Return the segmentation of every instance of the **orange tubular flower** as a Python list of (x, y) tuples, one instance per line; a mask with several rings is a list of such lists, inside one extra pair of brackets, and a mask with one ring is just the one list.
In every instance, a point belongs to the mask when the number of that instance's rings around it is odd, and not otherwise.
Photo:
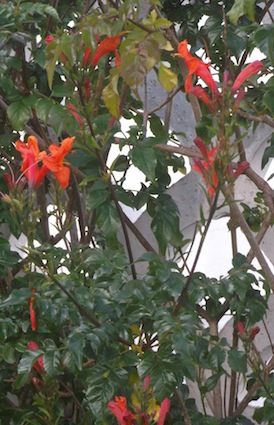
[[(35, 362), (33, 366), (40, 374), (44, 373), (44, 365), (43, 356), (40, 356), (36, 362)], [(39, 348), (39, 347), (34, 341), (30, 341), (28, 344), (28, 349), (31, 350), (38, 350)]]
[(258, 60), (251, 63), (244, 68), (239, 74), (235, 80), (232, 86), (232, 91), (234, 92), (238, 91), (238, 90), (243, 83), (244, 82), (250, 77), (253, 75), (257, 74), (263, 67), (263, 63)]
[(213, 101), (202, 87), (198, 86), (194, 86), (190, 91), (190, 93), (194, 95), (199, 99), (205, 103), (212, 112), (214, 109), (214, 103)]
[(45, 151), (40, 152), (37, 138), (33, 136), (29, 136), (26, 143), (22, 142), (21, 140), (17, 140), (15, 144), (16, 150), (20, 152), (22, 156), (23, 160), (21, 170), (26, 176), (30, 183), (31, 187), (38, 186), (46, 174), (48, 170), (44, 165), (39, 169), (38, 164), (46, 155)]
[(218, 146), (217, 146), (210, 150), (207, 149), (203, 141), (198, 137), (194, 141), (196, 145), (202, 153), (204, 160), (202, 161), (194, 157), (194, 163), (192, 169), (202, 174), (202, 176), (208, 187), (208, 191), (211, 197), (215, 194), (218, 183), (218, 177), (214, 165), (214, 160), (218, 152)]
[(86, 68), (89, 65), (92, 53), (92, 50), (91, 49), (87, 47), (84, 52), (83, 59), (83, 64)]
[[(33, 296), (31, 297), (30, 298), (29, 305), (30, 319), (31, 323), (31, 327), (33, 331), (36, 331), (37, 327), (36, 314), (35, 310), (33, 306), (35, 299), (35, 297)], [(36, 292), (35, 289), (32, 289), (32, 293), (34, 293)]]
[(64, 165), (64, 157), (71, 152), (72, 147), (75, 137), (70, 137), (72, 138), (67, 138), (63, 140), (60, 146), (55, 144), (51, 144), (49, 148), (50, 154), (51, 155), (43, 157), (43, 163), (49, 170), (53, 172), (55, 176), (62, 188), (66, 189), (69, 183), (70, 173), (70, 169)]
[(79, 113), (75, 105), (71, 103), (67, 103), (66, 106), (66, 108), (70, 114), (74, 117), (78, 124), (80, 128), (83, 128), (84, 126), (84, 121), (80, 114)]
[(160, 406), (160, 410), (159, 417), (157, 424), (158, 425), (164, 425), (165, 418), (167, 413), (169, 412), (170, 406), (170, 400), (167, 398), (165, 398), (162, 402)]
[(119, 396), (120, 397), (115, 396), (115, 401), (111, 400), (108, 404), (108, 408), (113, 415), (117, 418), (120, 424), (121, 425), (134, 425), (133, 419), (134, 420), (135, 419), (135, 415), (127, 409), (127, 401), (125, 397)]
[(245, 328), (243, 322), (240, 321), (236, 323), (236, 327), (238, 332), (240, 335), (244, 335), (245, 333)]
[(55, 37), (53, 37), (53, 36), (49, 34), (49, 35), (46, 36), (44, 40), (48, 46), (49, 43), (50, 44), (55, 41)]
[(91, 65), (96, 66), (101, 58), (102, 57), (107, 54), (114, 52), (115, 56), (115, 60), (116, 66), (119, 66), (119, 62), (120, 58), (117, 49), (120, 43), (120, 39), (123, 34), (121, 33), (117, 35), (112, 37), (107, 37), (101, 42), (100, 42), (93, 58), (92, 57)]
[(257, 326), (253, 327), (250, 330), (250, 337), (251, 341), (253, 341), (256, 335), (260, 332), (260, 328)]
[(200, 59), (191, 55), (189, 52), (187, 45), (189, 43), (185, 40), (179, 44), (178, 49), (178, 53), (185, 61), (189, 72), (185, 82), (185, 89), (186, 93), (190, 92), (192, 88), (192, 75), (195, 75), (201, 78), (207, 85), (211, 89), (213, 93), (218, 93), (218, 88), (216, 83), (213, 79), (211, 74), (208, 69), (210, 65), (205, 63)]

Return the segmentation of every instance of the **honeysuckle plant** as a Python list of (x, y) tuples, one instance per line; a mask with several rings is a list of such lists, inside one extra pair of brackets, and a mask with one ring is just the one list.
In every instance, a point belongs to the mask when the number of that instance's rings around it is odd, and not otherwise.
[[(272, 1), (247, 0), (178, 2), (164, 1), (139, 2), (128, 0), (89, 2), (11, 0), (0, 4), (0, 138), (1, 142), (0, 333), (0, 422), (9, 425), (41, 424), (80, 425), (128, 424), (189, 425), (272, 424), (274, 420), (273, 353), (268, 359), (259, 343), (262, 332), (266, 333), (272, 348), (272, 333), (265, 321), (274, 286), (274, 275), (261, 247), (263, 239), (273, 224), (273, 191), (269, 182), (261, 176), (245, 149), (244, 138), (262, 125), (269, 127), (269, 144), (258, 160), (264, 167), (273, 156), (273, 24), (264, 22), (268, 16), (273, 23)], [(218, 278), (207, 276), (199, 264), (212, 221), (225, 214), (229, 217), (227, 229), (231, 236), (231, 267)], [(185, 213), (170, 194), (172, 173), (183, 178), (188, 171), (200, 178), (198, 188), (203, 193), (198, 219), (189, 238), (184, 236), (181, 219)], [(178, 133), (171, 125), (178, 96), (184, 96), (189, 105), (189, 122), (195, 117), (194, 138), (182, 127)], [(256, 188), (256, 195), (249, 205), (238, 197), (237, 187), (245, 180)], [(124, 206), (147, 213), (148, 228), (134, 221)], [(248, 252), (243, 252), (238, 240), (240, 229), (249, 245)], [(143, 177), (138, 189), (130, 173), (137, 169)], [(153, 90), (158, 104), (151, 107), (149, 97)], [(230, 320), (227, 333), (222, 331), (226, 319)], [(250, 59), (256, 48), (260, 58)], [(249, 405), (260, 397), (262, 404)], [(165, 100), (156, 97), (163, 92)]]

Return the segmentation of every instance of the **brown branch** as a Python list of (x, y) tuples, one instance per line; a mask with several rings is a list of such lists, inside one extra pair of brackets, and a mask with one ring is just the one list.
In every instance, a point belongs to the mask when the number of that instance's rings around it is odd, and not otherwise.
[(156, 112), (161, 109), (173, 99), (178, 92), (182, 90), (182, 86), (178, 86), (167, 96), (166, 100), (165, 100), (161, 103), (152, 109), (148, 111), (148, 115), (150, 115)]
[[(236, 371), (232, 369), (231, 372), (230, 386), (229, 401), (228, 415), (230, 416), (232, 415), (235, 408), (235, 404), (236, 398), (235, 400), (236, 395), (237, 379), (237, 373)], [(235, 348), (238, 346), (238, 333), (236, 328), (234, 325), (233, 334), (232, 347)]]
[[(223, 417), (223, 414), (222, 409), (223, 405), (222, 398), (221, 383), (220, 379), (219, 379), (214, 389), (213, 390), (213, 405), (214, 409), (213, 411), (214, 417), (215, 417), (219, 419)], [(218, 337), (219, 336), (218, 327), (218, 323), (216, 319), (212, 319), (208, 322), (210, 331), (210, 335), (214, 337)]]
[(252, 182), (264, 193), (265, 201), (270, 210), (273, 215), (274, 213), (274, 191), (266, 181), (260, 176), (250, 167), (248, 167), (245, 171), (245, 175), (247, 175)]
[(110, 180), (109, 182), (109, 186), (112, 197), (113, 200), (118, 214), (120, 219), (120, 222), (122, 227), (123, 233), (125, 240), (126, 246), (131, 268), (133, 280), (134, 279), (138, 278), (137, 277), (132, 250), (131, 248), (131, 244), (126, 224), (124, 218), (124, 214), (120, 205), (117, 199), (116, 192)]
[(182, 305), (184, 301), (187, 296), (189, 287), (191, 283), (192, 279), (194, 273), (201, 253), (205, 240), (207, 234), (212, 220), (215, 213), (217, 204), (218, 196), (216, 193), (212, 204), (210, 210), (208, 219), (203, 232), (201, 236), (201, 238), (195, 257), (189, 276), (188, 276), (184, 287), (181, 293), (178, 298), (175, 306), (172, 313), (174, 317), (175, 316), (179, 313), (180, 308)]
[[(265, 217), (260, 227), (260, 229), (256, 236), (255, 235), (255, 240), (256, 240), (258, 244), (260, 244), (264, 237), (269, 227), (272, 223), (273, 218), (273, 214), (269, 211)], [(247, 258), (250, 263), (254, 257), (254, 255), (252, 249), (251, 249), (247, 255)]]
[(259, 17), (259, 23), (262, 22), (263, 19), (267, 12), (268, 13), (269, 13), (270, 18), (273, 23), (273, 18), (270, 12), (270, 9), (272, 5), (274, 2), (274, 0), (269, 0), (271, 1), (268, 1), (260, 16)]
[[(246, 395), (240, 403), (233, 413), (233, 416), (237, 416), (242, 414), (245, 409), (250, 401), (252, 400), (254, 395), (261, 385), (261, 381), (256, 381), (248, 391)], [(264, 375), (268, 375), (270, 373), (274, 366), (274, 354), (266, 366), (264, 373)], [(266, 376), (262, 376), (261, 380), (265, 380)]]
[(174, 393), (178, 401), (179, 408), (180, 408), (182, 415), (183, 416), (185, 425), (192, 425), (192, 422), (185, 404), (185, 402), (182, 395), (180, 390), (178, 389), (176, 389)]
[(267, 124), (268, 125), (273, 128), (274, 128), (274, 121), (269, 118), (268, 119), (265, 115), (261, 116), (248, 114), (243, 111), (239, 109), (238, 108), (237, 112), (239, 115), (245, 118), (250, 121), (258, 122)]
[(158, 254), (157, 252), (143, 235), (135, 225), (135, 224), (131, 222), (131, 221), (122, 210), (123, 216), (123, 218), (126, 224), (136, 238), (145, 249), (146, 251), (151, 252)]
[(162, 152), (175, 153), (176, 153), (190, 157), (195, 158), (203, 159), (202, 155), (200, 151), (194, 147), (176, 146), (169, 145), (163, 144), (157, 144), (153, 146)]
[(274, 276), (260, 248), (254, 236), (242, 214), (238, 206), (232, 198), (228, 190), (224, 188), (223, 193), (226, 199), (229, 204), (235, 218), (240, 227), (247, 239), (249, 243), (254, 255), (257, 259), (264, 273), (270, 287), (274, 292)]

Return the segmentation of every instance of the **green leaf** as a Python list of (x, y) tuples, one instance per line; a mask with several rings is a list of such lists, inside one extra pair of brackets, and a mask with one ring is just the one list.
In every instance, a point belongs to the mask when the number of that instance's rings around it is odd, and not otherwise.
[(112, 203), (108, 202), (105, 203), (100, 205), (97, 209), (97, 223), (99, 227), (105, 234), (109, 234), (116, 233), (116, 232), (120, 226), (120, 220), (116, 209)]
[(232, 347), (228, 354), (228, 363), (231, 368), (237, 372), (244, 374), (247, 372), (247, 354)]
[(21, 374), (30, 373), (31, 370), (33, 365), (43, 353), (41, 350), (28, 350), (22, 357), (18, 365), (18, 373)]
[(101, 205), (106, 202), (110, 195), (109, 191), (109, 187), (107, 183), (102, 180), (97, 180), (93, 185), (89, 191), (87, 201), (87, 206), (91, 209), (95, 209), (99, 207)]
[(49, 350), (51, 351), (46, 351), (43, 357), (44, 365), (45, 372), (50, 376), (53, 377), (57, 375), (60, 371), (61, 367), (61, 359), (60, 354), (58, 350)]
[(28, 121), (31, 117), (32, 116), (32, 112), (30, 107), (25, 105), (22, 101), (17, 101), (10, 104), (7, 110), (7, 114), (12, 126), (14, 130), (20, 131), (24, 130), (26, 125)]
[(156, 153), (154, 149), (153, 148), (141, 146), (140, 145), (135, 147), (130, 151), (130, 155), (133, 165), (134, 165), (142, 171), (150, 181), (154, 181), (155, 175), (155, 170), (157, 163)]
[(22, 288), (20, 289), (14, 289), (6, 299), (0, 304), (0, 308), (5, 308), (14, 305), (19, 305), (24, 303), (26, 299), (29, 299), (31, 295), (32, 294), (30, 290), (26, 288)]
[(83, 357), (83, 351), (85, 344), (85, 340), (83, 334), (80, 333), (75, 331), (75, 333), (74, 333), (68, 337), (67, 342), (67, 347), (76, 366), (79, 371), (83, 370), (82, 369)]
[(183, 239), (180, 230), (179, 215), (177, 206), (173, 200), (170, 196), (166, 194), (161, 194), (156, 200), (152, 200), (152, 205), (148, 204), (148, 212), (153, 218), (151, 225), (152, 230), (159, 244), (160, 249), (162, 254), (164, 254), (168, 243), (172, 245), (178, 247), (182, 245)]
[(254, 37), (254, 43), (259, 50), (266, 55), (266, 56), (272, 63), (273, 65), (274, 61), (274, 54), (273, 56), (274, 48), (274, 24), (270, 24), (266, 25), (260, 26), (259, 27), (255, 32)]
[(233, 7), (230, 10), (227, 14), (227, 15), (230, 20), (232, 24), (236, 26), (240, 17), (244, 15), (247, 15), (251, 21), (254, 21), (254, 14), (255, 0), (235, 0)]
[(263, 96), (263, 104), (268, 108), (272, 115), (274, 115), (274, 90), (269, 90), (265, 92)]
[(121, 115), (120, 110), (120, 97), (118, 91), (118, 85), (119, 75), (118, 74), (112, 76), (107, 86), (103, 89), (102, 96), (104, 102), (109, 111), (114, 117), (118, 119)]
[(16, 359), (15, 358), (14, 347), (8, 344), (6, 344), (2, 347), (1, 351), (1, 355), (2, 355), (4, 360), (9, 364), (11, 364), (15, 363)]
[(71, 97), (72, 95), (72, 89), (68, 88), (65, 84), (61, 85), (57, 85), (59, 84), (55, 85), (54, 86), (52, 90), (51, 96), (54, 97)]
[(169, 360), (165, 359), (161, 359), (160, 356), (150, 352), (144, 354), (140, 363), (137, 367), (140, 378), (143, 379), (147, 376), (150, 376), (152, 385), (154, 389), (156, 398), (162, 400), (166, 397), (170, 396), (171, 392), (172, 394), (177, 384), (176, 374), (176, 370), (178, 366), (175, 356), (170, 356)]
[(218, 374), (214, 374), (207, 379), (205, 383), (205, 392), (209, 392), (213, 390), (216, 386), (218, 382), (220, 379), (220, 375)]
[(170, 92), (171, 91), (178, 85), (178, 79), (177, 74), (176, 74), (169, 68), (161, 62), (159, 67), (158, 76), (159, 81), (166, 91)]
[(230, 26), (227, 29), (227, 39), (226, 43), (227, 47), (236, 58), (239, 59), (242, 53), (246, 46), (246, 41), (242, 33), (239, 35), (232, 30)]
[(46, 69), (48, 80), (48, 84), (50, 89), (52, 89), (52, 85), (56, 64), (60, 55), (62, 51), (62, 47), (59, 43), (58, 45), (56, 41), (54, 41), (48, 45), (46, 49), (46, 56), (47, 60), (46, 65)]
[(150, 129), (153, 134), (157, 140), (158, 144), (159, 143), (163, 142), (166, 143), (168, 139), (168, 132), (165, 127), (162, 121), (157, 115), (153, 114), (150, 118), (149, 121), (150, 125)]
[(268, 163), (269, 159), (274, 157), (274, 136), (273, 134), (270, 140), (270, 146), (267, 147), (264, 152), (262, 158), (262, 163), (261, 165), (262, 169), (264, 168), (267, 163)]
[(27, 13), (28, 15), (33, 16), (39, 14), (43, 16), (49, 15), (56, 20), (60, 22), (62, 22), (61, 21), (57, 12), (55, 8), (49, 5), (43, 4), (39, 2), (31, 3), (33, 2), (23, 2), (21, 6), (20, 7), (20, 13)]

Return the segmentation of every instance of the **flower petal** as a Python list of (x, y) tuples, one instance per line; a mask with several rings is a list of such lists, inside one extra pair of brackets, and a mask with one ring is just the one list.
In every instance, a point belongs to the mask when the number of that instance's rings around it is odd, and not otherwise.
[(232, 91), (235, 92), (238, 90), (243, 83), (245, 81), (251, 76), (258, 73), (263, 67), (263, 63), (261, 61), (257, 60), (258, 61), (255, 61), (246, 66), (239, 74), (235, 80), (233, 85), (232, 87)]
[(170, 408), (170, 400), (167, 398), (165, 398), (162, 402), (160, 406), (160, 410), (159, 419), (157, 423), (157, 425), (164, 425), (165, 418)]

